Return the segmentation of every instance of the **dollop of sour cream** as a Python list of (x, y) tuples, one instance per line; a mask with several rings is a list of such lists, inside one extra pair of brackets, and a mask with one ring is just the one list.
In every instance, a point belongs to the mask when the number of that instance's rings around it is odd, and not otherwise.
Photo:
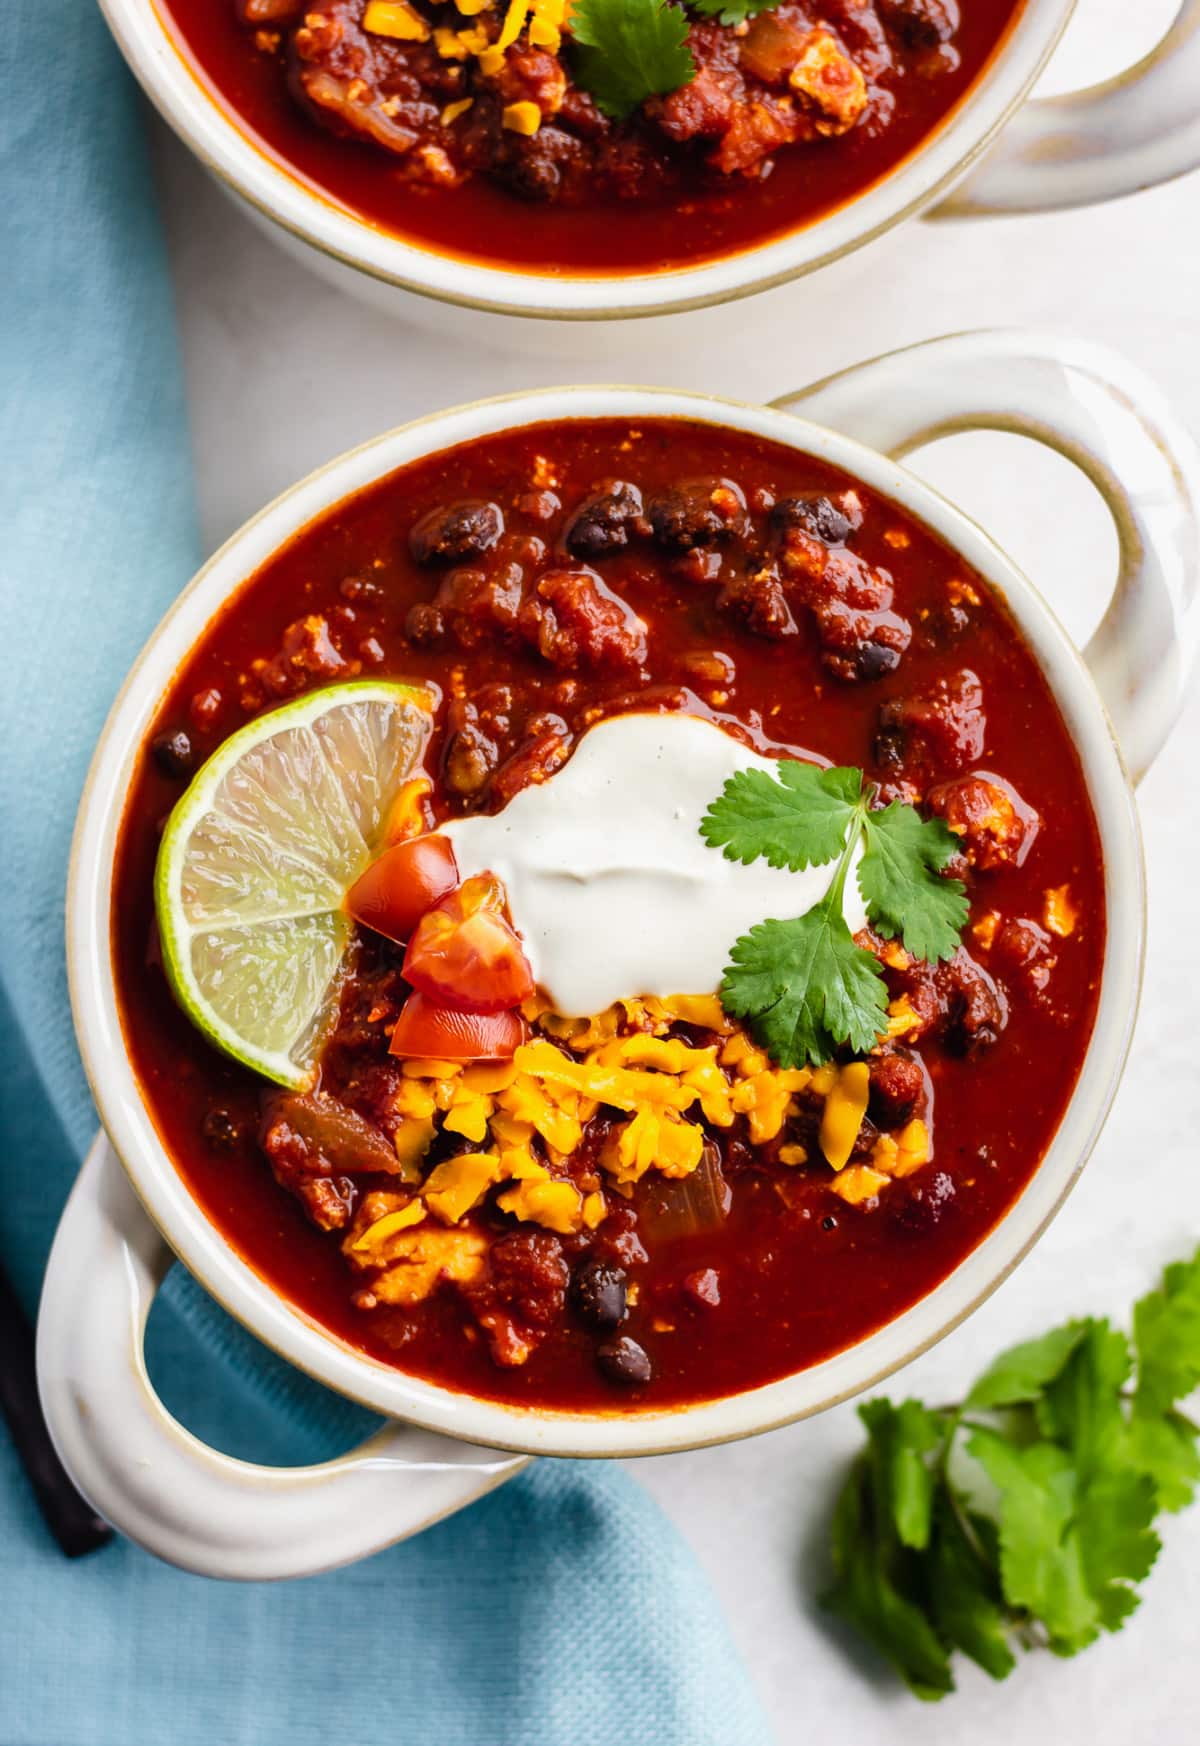
[[(464, 818), (445, 825), (462, 878), (489, 871), (504, 882), (514, 925), (520, 934), (536, 981), (560, 1013), (571, 1017), (597, 1014), (622, 997), (716, 992), (734, 940), (761, 920), (801, 915), (826, 893), (836, 868), (831, 864), (797, 873), (772, 869), (763, 859), (745, 867), (703, 842), (700, 820), (731, 774), (751, 767), (773, 772), (774, 765), (711, 722), (684, 714), (631, 714), (604, 720), (585, 733), (568, 762), (544, 783), (521, 790), (499, 815)], [(844, 913), (852, 933), (865, 925), (865, 914), (852, 869), (845, 884)]]

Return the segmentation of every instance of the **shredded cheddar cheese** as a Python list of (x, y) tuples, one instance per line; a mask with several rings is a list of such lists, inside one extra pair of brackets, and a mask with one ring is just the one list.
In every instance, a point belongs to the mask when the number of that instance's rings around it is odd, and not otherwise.
[(494, 1153), (462, 1153), (438, 1165), (427, 1180), (422, 1191), (426, 1206), (446, 1224), (456, 1224), (480, 1201), (489, 1188), (501, 1179), (502, 1167), (499, 1157)]
[(567, 8), (565, 0), (532, 0), (532, 17), (529, 24), (528, 36), (531, 45), (556, 53), (561, 45), (561, 34)]
[(926, 1124), (921, 1119), (914, 1119), (907, 1124), (896, 1140), (897, 1156), (891, 1170), (891, 1175), (902, 1178), (911, 1174), (929, 1161), (931, 1150)]
[(833, 1191), (849, 1204), (858, 1205), (877, 1196), (888, 1186), (889, 1177), (868, 1165), (856, 1164), (842, 1170), (831, 1185)]
[(530, 0), (510, 0), (496, 47), (501, 50), (505, 50), (516, 42), (525, 25), (529, 10)]
[(528, 100), (522, 100), (505, 106), (502, 112), (502, 124), (504, 128), (529, 137), (538, 131), (542, 118), (541, 111), (537, 104)]
[(837, 1070), (837, 1081), (827, 1097), (820, 1126), (819, 1141), (827, 1161), (835, 1171), (840, 1171), (848, 1164), (866, 1112), (869, 1092), (869, 1066), (864, 1062), (853, 1062)]
[(411, 1227), (421, 1222), (425, 1216), (426, 1209), (420, 1200), (413, 1200), (376, 1220), (351, 1243), (355, 1253), (381, 1252), (388, 1239), (400, 1231)]
[[(869, 1061), (782, 1070), (722, 1009), (714, 995), (622, 1000), (591, 1018), (567, 1019), (547, 1010), (542, 1000), (528, 1002), (537, 1033), (507, 1061), (464, 1063), (435, 1058), (406, 1058), (391, 1100), (397, 1124), (393, 1141), (404, 1188), (366, 1195), (342, 1244), (353, 1266), (373, 1274), (362, 1296), (375, 1302), (409, 1307), (447, 1280), (468, 1286), (484, 1276), (494, 1232), (473, 1217), (486, 1208), (564, 1236), (598, 1229), (609, 1215), (612, 1195), (629, 1198), (648, 1173), (683, 1180), (701, 1168), (709, 1133), (740, 1123), (749, 1141), (786, 1170), (828, 1172), (826, 1183), (848, 1205), (863, 1206), (930, 1161), (930, 1132), (921, 1118), (875, 1137), (869, 1156), (853, 1162), (871, 1089)], [(922, 1019), (904, 994), (888, 1007), (891, 1037), (919, 1034)], [(589, 1123), (603, 1110), (608, 1131), (585, 1163), (575, 1161)], [(440, 1134), (467, 1146), (428, 1168), (423, 1160)], [(817, 1121), (819, 1151), (800, 1141), (795, 1121)], [(695, 1027), (710, 1039), (701, 1043), (672, 1032), (679, 1023)], [(1047, 893), (1062, 903), (1055, 915), (1066, 916), (1069, 893)]]
[(405, 0), (369, 0), (363, 16), (363, 29), (368, 33), (407, 41), (422, 42), (429, 40), (431, 28)]
[(617, 1184), (627, 1184), (638, 1180), (653, 1166), (669, 1177), (686, 1177), (697, 1168), (702, 1154), (704, 1138), (701, 1128), (682, 1120), (671, 1111), (642, 1108), (608, 1141), (603, 1156), (604, 1167)]
[(889, 1004), (887, 1035), (893, 1039), (920, 1032), (923, 1027), (923, 1021), (913, 1007), (906, 992)]
[(579, 1192), (571, 1182), (534, 1179), (519, 1182), (515, 1188), (500, 1196), (498, 1203), (501, 1209), (519, 1218), (530, 1220), (560, 1234), (571, 1234), (579, 1229), (583, 1221), (583, 1202)]

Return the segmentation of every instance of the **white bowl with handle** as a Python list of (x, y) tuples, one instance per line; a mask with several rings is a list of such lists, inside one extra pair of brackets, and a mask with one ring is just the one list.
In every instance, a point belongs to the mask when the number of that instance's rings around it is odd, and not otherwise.
[[(1132, 782), (1149, 764), (1176, 720), (1194, 654), (1200, 569), (1200, 453), (1151, 384), (1106, 351), (1042, 336), (996, 332), (950, 337), (886, 356), (760, 408), (671, 391), (611, 387), (550, 389), (460, 407), (391, 432), (334, 461), (272, 503), (216, 553), (165, 617), (130, 674), (100, 740), (78, 818), (67, 906), (68, 960), (78, 1040), (104, 1127), (66, 1208), (48, 1267), (39, 1322), (39, 1375), (47, 1420), (64, 1465), (99, 1512), (159, 1555), (208, 1574), (249, 1579), (304, 1574), (358, 1558), (435, 1520), (514, 1472), (529, 1455), (632, 1456), (731, 1440), (818, 1412), (873, 1385), (955, 1327), (1014, 1267), (1064, 1200), (1094, 1146), (1122, 1071), (1138, 1001), (1144, 942), (1144, 884)], [(1004, 595), (1053, 690), (1080, 754), (1105, 854), (1108, 936), (1096, 1025), (1072, 1099), (1044, 1160), (997, 1226), (948, 1277), (896, 1319), (824, 1362), (760, 1388), (667, 1410), (560, 1413), (483, 1400), (404, 1373), (351, 1348), (286, 1302), (236, 1254), (193, 1199), (159, 1139), (123, 1045), (110, 950), (110, 911), (117, 832), (142, 741), (173, 674), (223, 603), (296, 530), (351, 493), (412, 460), (491, 433), (557, 418), (676, 416), (753, 432), (839, 466), (928, 525)], [(312, 1376), (393, 1421), (359, 1450), (327, 1465), (281, 1471), (233, 1460), (206, 1447), (171, 1419), (149, 1383), (141, 1347), (152, 1296), (175, 1256), (259, 1339)], [(939, 434), (977, 428), (1016, 430), (1069, 455), (1101, 488), (1121, 533), (1121, 575), (1112, 603), (1086, 651), (1077, 651), (1045, 601), (983, 530), (900, 464), (900, 455)]]
[(1073, 13), (1076, 0), (1028, 0), (985, 73), (950, 117), (875, 185), (815, 222), (761, 245), (686, 269), (594, 276), (502, 269), (420, 247), (337, 208), (269, 158), (230, 117), (186, 64), (153, 0), (100, 0), (106, 17), (131, 68), (167, 122), (222, 184), (283, 243), (333, 281), (387, 309), (412, 314), (412, 293), (463, 309), (562, 321), (660, 315), (706, 307), (778, 285), (832, 263), (937, 203), (950, 214), (1041, 212), (1111, 199), (1172, 178), (1200, 165), (1200, 0), (1181, 0), (1179, 15), (1160, 45), (1137, 65), (1093, 89), (1050, 100), (1026, 101)]

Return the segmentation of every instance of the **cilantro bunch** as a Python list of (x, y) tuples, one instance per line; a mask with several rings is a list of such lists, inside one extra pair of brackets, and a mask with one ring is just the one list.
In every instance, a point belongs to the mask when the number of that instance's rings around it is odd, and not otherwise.
[(936, 961), (953, 956), (968, 915), (965, 887), (942, 872), (962, 844), (941, 820), (924, 821), (912, 807), (897, 801), (872, 811), (876, 790), (856, 767), (821, 768), (793, 760), (779, 761), (772, 772), (751, 768), (732, 775), (701, 821), (701, 836), (730, 859), (746, 864), (763, 857), (771, 867), (796, 871), (837, 862), (827, 894), (804, 914), (787, 920), (765, 920), (735, 941), (719, 992), (726, 1011), (746, 1021), (758, 1041), (781, 1066), (819, 1065), (847, 1043), (858, 1053), (868, 1052), (887, 1029), (887, 994), (878, 958), (855, 943), (842, 913), (846, 880), (861, 847), (855, 875), (872, 928), (885, 939), (899, 938), (913, 958)]
[(869, 1437), (840, 1494), (831, 1529), (835, 1580), (823, 1603), (863, 1633), (921, 1699), (936, 1700), (953, 1690), (952, 1655), (960, 1650), (998, 1680), (1013, 1671), (1016, 1647), (1046, 1646), (1059, 1655), (1073, 1656), (1105, 1632), (1119, 1629), (1139, 1603), (1134, 1586), (1147, 1576), (1161, 1547), (1154, 1520), (1189, 1503), (1200, 1476), (1199, 1430), (1177, 1406), (1200, 1382), (1200, 1252), (1190, 1261), (1168, 1267), (1161, 1285), (1134, 1308), (1132, 1342), (1105, 1319), (1077, 1320), (1002, 1354), (955, 1409), (931, 1409), (917, 1401), (871, 1400), (858, 1410)]

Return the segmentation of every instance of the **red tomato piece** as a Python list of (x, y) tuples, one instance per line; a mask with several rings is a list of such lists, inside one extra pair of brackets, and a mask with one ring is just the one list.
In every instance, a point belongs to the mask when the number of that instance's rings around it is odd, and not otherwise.
[(441, 1002), (479, 1013), (492, 1013), (516, 1006), (534, 990), (534, 979), (519, 938), (505, 916), (503, 888), (495, 878), (486, 874), (469, 879), (424, 914), (410, 938), (402, 973), (415, 988)]
[(345, 900), (345, 909), (354, 920), (400, 944), (407, 941), (423, 915), (458, 885), (458, 872), (450, 839), (438, 834), (428, 834), (398, 843), (384, 851), (352, 886)]
[(418, 992), (410, 995), (397, 1020), (390, 1043), (390, 1053), (395, 1056), (465, 1061), (510, 1059), (526, 1037), (526, 1025), (520, 1014), (512, 1010), (487, 1014), (472, 1012), (442, 1005)]

